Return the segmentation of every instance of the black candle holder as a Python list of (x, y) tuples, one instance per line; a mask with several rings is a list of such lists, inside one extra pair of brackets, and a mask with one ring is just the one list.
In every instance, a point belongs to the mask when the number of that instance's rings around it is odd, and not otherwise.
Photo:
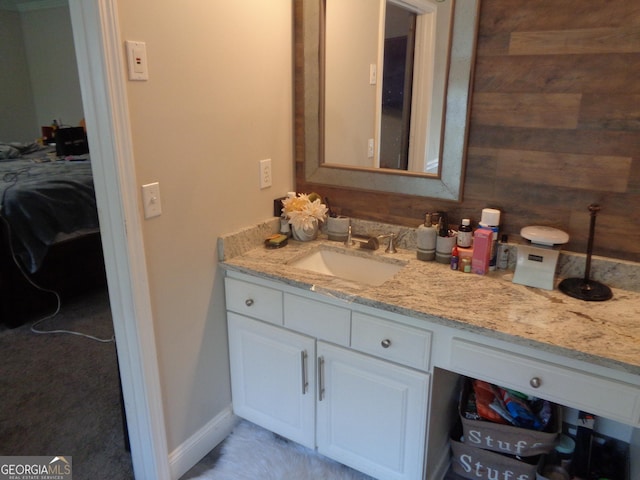
[(562, 280), (558, 286), (559, 290), (572, 297), (587, 301), (605, 301), (611, 299), (613, 296), (611, 289), (607, 286), (597, 281), (590, 279), (590, 273), (595, 227), (596, 214), (600, 209), (599, 205), (591, 204), (588, 208), (590, 212), (590, 224), (585, 271), (583, 278), (569, 278)]

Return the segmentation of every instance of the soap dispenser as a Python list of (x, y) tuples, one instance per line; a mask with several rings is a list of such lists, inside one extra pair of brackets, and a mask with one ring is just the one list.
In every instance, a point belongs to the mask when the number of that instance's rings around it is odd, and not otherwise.
[(417, 259), (424, 261), (431, 261), (435, 260), (435, 255), (437, 231), (436, 227), (432, 223), (432, 213), (425, 213), (425, 220), (424, 224), (420, 225), (417, 230)]

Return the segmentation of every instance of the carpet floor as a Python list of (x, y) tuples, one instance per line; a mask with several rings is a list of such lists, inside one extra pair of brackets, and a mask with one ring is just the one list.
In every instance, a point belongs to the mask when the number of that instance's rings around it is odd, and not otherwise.
[[(133, 479), (130, 453), (126, 449), (121, 407), (119, 380), (114, 342), (103, 343), (80, 336), (65, 334), (38, 335), (30, 331), (30, 322), (16, 329), (0, 331), (0, 350), (2, 357), (0, 364), (0, 455), (55, 455), (73, 457), (73, 480)], [(53, 318), (42, 323), (39, 328), (43, 330), (66, 329), (108, 339), (114, 335), (107, 290), (101, 290), (71, 301)]]

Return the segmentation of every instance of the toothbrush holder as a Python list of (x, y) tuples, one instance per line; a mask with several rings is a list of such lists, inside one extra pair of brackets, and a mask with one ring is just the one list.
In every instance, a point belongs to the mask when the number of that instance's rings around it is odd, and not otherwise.
[(327, 222), (327, 229), (328, 239), (332, 241), (336, 241), (343, 242), (347, 240), (350, 223), (350, 218), (345, 216), (338, 216), (334, 217), (328, 217)]

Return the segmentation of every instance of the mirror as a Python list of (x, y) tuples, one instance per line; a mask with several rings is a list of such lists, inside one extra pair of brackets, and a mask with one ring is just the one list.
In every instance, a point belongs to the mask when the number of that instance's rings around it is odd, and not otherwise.
[(413, 0), (325, 0), (324, 73), (324, 163), (351, 166), (391, 168), (438, 175), (440, 144), (453, 8), (453, 1)]
[[(325, 0), (300, 0), (302, 4), (303, 58), (296, 57), (301, 64), (297, 70), (304, 73), (303, 91), (304, 153), (305, 181), (310, 183), (414, 195), (459, 201), (461, 198), (470, 96), (470, 92), (477, 28), (479, 0), (456, 0), (453, 7), (450, 48), (446, 50), (448, 73), (444, 81), (446, 93), (438, 99), (434, 97), (432, 104), (441, 101), (444, 112), (439, 116), (440, 144), (437, 150), (437, 174), (414, 171), (336, 163), (329, 158), (325, 146), (326, 118), (331, 119), (326, 110), (325, 51), (327, 40)], [(426, 139), (427, 133), (425, 129), (422, 136)], [(394, 3), (408, 3), (399, 0)]]

